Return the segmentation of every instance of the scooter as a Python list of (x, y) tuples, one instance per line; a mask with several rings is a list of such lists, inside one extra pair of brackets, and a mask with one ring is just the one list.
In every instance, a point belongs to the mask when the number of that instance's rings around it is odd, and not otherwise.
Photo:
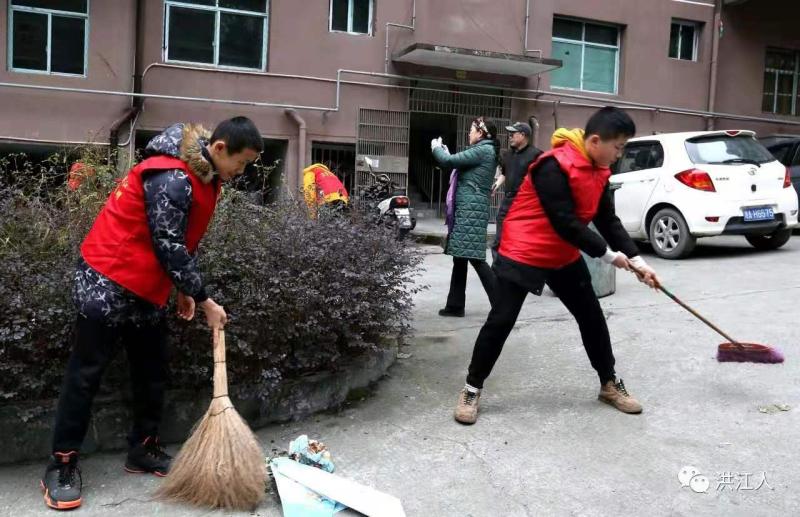
[(364, 158), (370, 175), (375, 182), (362, 190), (362, 199), (366, 202), (367, 212), (376, 219), (376, 222), (394, 230), (397, 240), (403, 240), (416, 225), (416, 218), (410, 205), (410, 200), (399, 187), (387, 174), (380, 174), (376, 175), (373, 171), (374, 162), (368, 157)]

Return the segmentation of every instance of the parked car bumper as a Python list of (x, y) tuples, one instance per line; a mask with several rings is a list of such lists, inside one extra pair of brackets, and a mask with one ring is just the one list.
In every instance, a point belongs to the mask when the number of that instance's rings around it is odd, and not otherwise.
[(787, 227), (785, 223), (784, 214), (777, 214), (773, 221), (745, 222), (743, 217), (731, 217), (726, 224), (722, 234), (727, 235), (768, 235), (779, 229)]
[[(798, 199), (794, 189), (785, 189), (779, 197), (770, 199), (735, 201), (712, 199), (700, 199), (690, 205), (684, 213), (692, 235), (699, 237), (728, 234), (735, 235), (765, 235), (782, 228), (793, 228), (798, 227)], [(775, 215), (774, 219), (770, 221), (763, 221), (745, 222), (743, 208), (761, 206), (771, 207)]]

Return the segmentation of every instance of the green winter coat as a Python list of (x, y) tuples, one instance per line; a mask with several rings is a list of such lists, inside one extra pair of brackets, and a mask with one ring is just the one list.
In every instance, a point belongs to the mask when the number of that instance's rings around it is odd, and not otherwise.
[(490, 195), (497, 165), (493, 141), (485, 139), (452, 156), (441, 147), (433, 149), (433, 155), (446, 172), (456, 168), (458, 181), (455, 202), (455, 218), (453, 230), (448, 237), (445, 253), (455, 257), (486, 260), (487, 228), (489, 220)]

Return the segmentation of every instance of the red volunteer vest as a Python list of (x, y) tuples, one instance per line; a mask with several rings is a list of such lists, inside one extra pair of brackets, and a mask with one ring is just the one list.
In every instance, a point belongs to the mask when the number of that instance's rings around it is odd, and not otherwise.
[(219, 182), (204, 183), (191, 171), (186, 163), (176, 158), (161, 156), (146, 159), (134, 167), (111, 194), (81, 246), (81, 253), (84, 259), (92, 268), (143, 299), (160, 306), (166, 305), (172, 288), (172, 281), (158, 260), (154, 251), (146, 216), (142, 176), (146, 171), (176, 169), (181, 169), (187, 174), (192, 186), (192, 196), (185, 239), (188, 252), (194, 253), (211, 220), (220, 189)]
[[(318, 203), (329, 200), (331, 198), (348, 200), (348, 194), (346, 189), (336, 175), (323, 168), (314, 168), (316, 186), (318, 190), (322, 195), (322, 199), (318, 199)], [(338, 196), (331, 196), (334, 194), (338, 194)]]
[(529, 167), (528, 172), (503, 222), (499, 253), (505, 257), (523, 264), (550, 269), (559, 269), (577, 260), (580, 256), (580, 251), (557, 234), (542, 207), (537, 193), (532, 181), (532, 175), (543, 160), (551, 156), (557, 160), (562, 171), (567, 175), (575, 205), (576, 216), (583, 224), (589, 224), (596, 214), (602, 194), (606, 186), (611, 173), (609, 168), (600, 168), (593, 165), (572, 144), (566, 143), (543, 154)]

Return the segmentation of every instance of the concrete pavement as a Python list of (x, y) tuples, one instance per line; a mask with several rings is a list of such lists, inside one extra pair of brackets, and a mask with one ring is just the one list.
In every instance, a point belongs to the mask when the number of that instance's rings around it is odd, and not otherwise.
[[(627, 274), (619, 274), (617, 294), (603, 299), (617, 359), (618, 373), (646, 409), (641, 416), (624, 415), (596, 400), (598, 384), (580, 343), (577, 326), (555, 297), (530, 297), (483, 394), (481, 417), (475, 426), (463, 427), (452, 421), (452, 410), (465, 375), (475, 337), (488, 311), (488, 302), (473, 271), (469, 278), (465, 319), (443, 319), (436, 315), (446, 296), (451, 261), (435, 245), (418, 248), (426, 254), (424, 282), (431, 286), (416, 297), (415, 336), (401, 351), (406, 354), (369, 396), (338, 411), (257, 432), (265, 448), (288, 446), (289, 440), (305, 432), (329, 445), (338, 473), (400, 497), (409, 516), (659, 515), (797, 515), (800, 511), (799, 470), (793, 448), (800, 438), (800, 364), (796, 308), (799, 292), (800, 237), (783, 249), (767, 253), (755, 252), (741, 237), (702, 241), (692, 258), (677, 262), (661, 261), (646, 251), (645, 256), (658, 271), (667, 286), (739, 340), (778, 345), (787, 354), (784, 365), (720, 364), (713, 357), (720, 338), (660, 293), (650, 291)], [(210, 513), (147, 500), (159, 479), (124, 474), (122, 453), (93, 455), (83, 461), (85, 503), (80, 515), (205, 515)], [(43, 505), (37, 486), (42, 464), (0, 468), (0, 514), (19, 516), (52, 515)], [(709, 482), (707, 494), (680, 485), (678, 475), (683, 466), (694, 466)], [(281, 515), (278, 504), (268, 499), (255, 515)], [(790, 411), (758, 411), (771, 404), (790, 404)]]

